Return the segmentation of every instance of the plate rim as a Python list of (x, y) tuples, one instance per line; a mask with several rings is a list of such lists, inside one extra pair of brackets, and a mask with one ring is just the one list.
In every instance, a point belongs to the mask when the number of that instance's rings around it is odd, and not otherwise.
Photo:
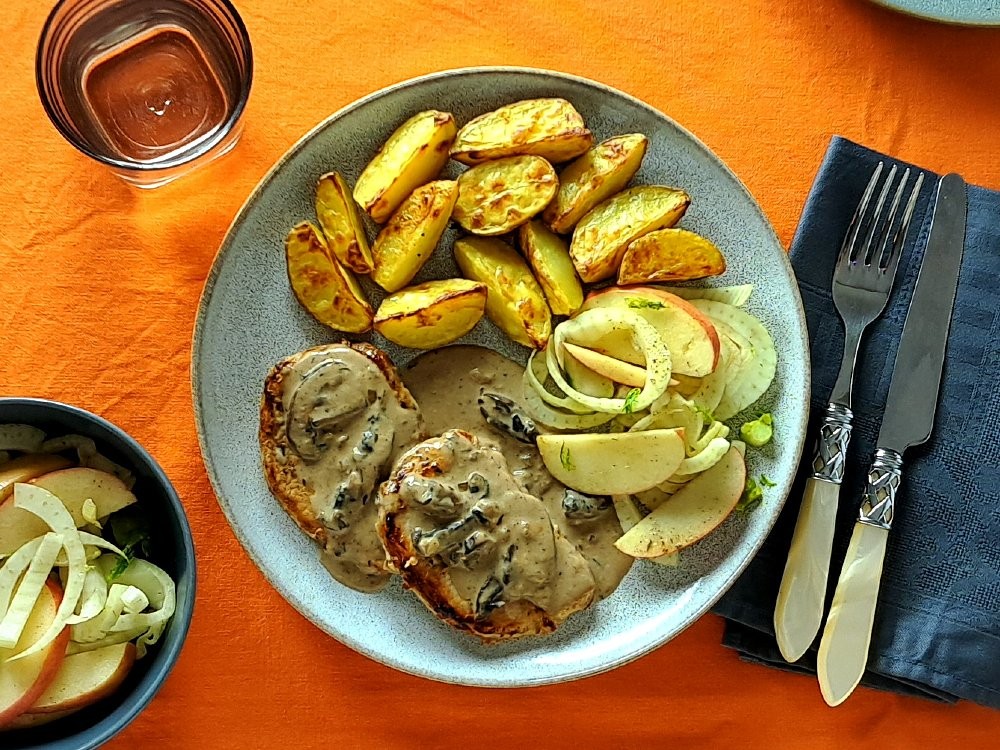
[(952, 26), (974, 28), (991, 28), (1000, 27), (1000, 8), (995, 18), (988, 19), (980, 18), (961, 18), (935, 13), (929, 10), (922, 10), (906, 5), (900, 4), (900, 0), (871, 0), (871, 2), (883, 8), (909, 17)]
[[(571, 673), (533, 677), (529, 675), (516, 681), (500, 682), (463, 675), (451, 680), (393, 659), (389, 654), (368, 648), (345, 633), (333, 632), (323, 623), (314, 618), (299, 596), (279, 587), (269, 567), (247, 543), (234, 522), (229, 499), (222, 492), (206, 435), (205, 416), (201, 408), (202, 390), (196, 367), (201, 360), (208, 300), (214, 291), (224, 258), (231, 246), (235, 230), (258, 200), (277, 172), (321, 131), (340, 118), (372, 101), (434, 80), (465, 75), (516, 74), (558, 79), (594, 88), (650, 110), (674, 127), (731, 179), (745, 195), (767, 231), (768, 237), (781, 252), (779, 266), (790, 283), (796, 303), (795, 312), (799, 322), (799, 344), (805, 375), (803, 395), (807, 426), (811, 387), (811, 366), (807, 324), (802, 302), (788, 254), (763, 209), (739, 176), (698, 137), (652, 104), (608, 84), (582, 76), (549, 69), (524, 66), (489, 65), (452, 68), (409, 78), (376, 90), (345, 105), (324, 118), (293, 143), (275, 162), (260, 179), (232, 219), (217, 249), (200, 295), (192, 336), (190, 374), (195, 425), (202, 461), (214, 494), (232, 532), (245, 552), (272, 588), (304, 618), (326, 635), (379, 664), (401, 672), (437, 682), (464, 686), (509, 689), (564, 683), (608, 672), (632, 662), (663, 646), (709, 612), (716, 602), (725, 594), (754, 558), (768, 536), (764, 534), (749, 547), (746, 554), (720, 588), (705, 604), (682, 619), (673, 633), (604, 663), (585, 667)], [(772, 529), (791, 491), (790, 485), (774, 505), (768, 528)], [(808, 430), (805, 425), (794, 446), (793, 457), (797, 466), (801, 461)]]

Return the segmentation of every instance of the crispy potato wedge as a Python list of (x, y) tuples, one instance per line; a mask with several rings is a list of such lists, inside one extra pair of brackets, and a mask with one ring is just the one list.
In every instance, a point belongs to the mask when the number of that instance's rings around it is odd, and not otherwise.
[(558, 191), (558, 178), (552, 165), (543, 158), (535, 156), (514, 156), (484, 163), (466, 170), (458, 179), (458, 196), (454, 210), (454, 218), (466, 231), (485, 236), (503, 234), (521, 225), (542, 211)]
[(622, 285), (677, 281), (695, 280), (723, 274), (726, 269), (726, 261), (720, 250), (707, 239), (685, 229), (669, 228), (655, 231), (638, 238), (629, 244), (622, 258), (618, 273), (618, 283)]
[(285, 247), (288, 275), (294, 294), (306, 310), (319, 322), (338, 331), (361, 333), (370, 329), (373, 321), (373, 311), (354, 275), (334, 258), (318, 228), (309, 222), (304, 222), (293, 227), (286, 239)]
[(465, 237), (456, 241), (454, 247), (455, 258), (465, 278), (485, 283), (487, 290), (486, 315), (514, 341), (529, 347), (542, 348), (552, 333), (551, 315), (542, 290), (524, 261), (515, 250), (501, 240), (494, 238)]
[(581, 279), (586, 283), (593, 283), (613, 276), (618, 270), (627, 246), (637, 238), (656, 230), (675, 225), (683, 215), (690, 203), (690, 197), (680, 189), (662, 186), (639, 186), (624, 191), (601, 203), (585, 215), (575, 228), (570, 247), (570, 254)]
[(477, 117), (461, 128), (451, 149), (451, 156), (463, 164), (474, 165), (490, 160), (515, 155), (536, 155), (555, 163), (567, 161), (586, 151), (593, 143), (593, 135), (585, 126), (583, 118), (570, 102), (560, 98), (546, 98), (518, 101)]
[(610, 138), (592, 147), (583, 155), (568, 165), (560, 175), (560, 188), (554, 201), (548, 206), (543, 214), (543, 219), (553, 231), (562, 234), (568, 233), (584, 215), (598, 204), (624, 189), (640, 167), (648, 146), (648, 138), (641, 134), (629, 134)]
[(483, 315), (487, 299), (486, 284), (466, 279), (447, 279), (431, 281), (406, 288), (386, 297), (375, 314), (374, 329), (389, 340), (402, 346), (420, 349), (434, 349), (451, 343), (468, 333), (476, 325)]
[(413, 191), (399, 207), (377, 236), (373, 249), (374, 267), (373, 280), (389, 292), (394, 292), (407, 285), (432, 255), (448, 223), (458, 195), (457, 182), (448, 180), (438, 180), (419, 187)]
[(528, 262), (544, 292), (552, 313), (559, 315), (570, 315), (583, 304), (583, 290), (570, 257), (566, 242), (547, 228), (539, 221), (533, 220), (521, 225), (519, 232), (519, 242), (521, 250)]
[(378, 223), (384, 223), (411, 192), (419, 186), (437, 177), (446, 162), (456, 134), (455, 118), (449, 113), (429, 110), (414, 115), (394, 132), (360, 175), (354, 189), (354, 200)]
[(318, 221), (330, 249), (339, 262), (351, 270), (360, 274), (369, 274), (374, 267), (372, 255), (359, 210), (350, 190), (342, 176), (335, 171), (322, 176), (317, 183), (315, 198), (315, 206)]

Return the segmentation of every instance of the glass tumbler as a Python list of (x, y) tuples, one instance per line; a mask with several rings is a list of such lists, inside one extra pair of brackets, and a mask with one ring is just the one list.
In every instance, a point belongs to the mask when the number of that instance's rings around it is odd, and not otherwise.
[(60, 0), (48, 17), (41, 34), (36, 57), (36, 80), (43, 107), (58, 131), (81, 152), (106, 165), (126, 181), (140, 188), (158, 187), (230, 151), (237, 144), (242, 128), (241, 120), (252, 82), (252, 52), (247, 30), (229, 0)]

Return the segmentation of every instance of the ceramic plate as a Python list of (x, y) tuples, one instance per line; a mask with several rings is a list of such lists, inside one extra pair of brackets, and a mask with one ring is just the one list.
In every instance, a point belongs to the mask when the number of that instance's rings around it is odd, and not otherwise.
[(1000, 26), (1000, 0), (874, 0), (877, 4), (908, 14), (931, 20), (964, 25)]
[[(518, 686), (558, 682), (604, 671), (629, 661), (668, 641), (708, 610), (744, 568), (773, 525), (799, 460), (807, 413), (809, 377), (805, 323), (791, 268), (770, 224), (743, 185), (702, 143), (658, 111), (627, 95), (591, 81), (546, 71), (504, 68), (478, 68), (439, 73), (393, 86), (352, 104), (321, 123), (286, 154), (253, 192), (228, 232), (208, 278), (198, 314), (193, 347), (194, 404), (204, 461), (221, 505), (240, 541), (274, 587), (320, 629), (360, 652), (395, 668), (442, 681), (483, 686)], [(772, 448), (753, 455), (752, 472), (766, 474), (778, 484), (755, 514), (738, 514), (684, 555), (678, 569), (637, 563), (614, 595), (574, 617), (554, 635), (487, 647), (441, 623), (396, 582), (377, 596), (357, 593), (335, 582), (320, 564), (317, 550), (271, 498), (263, 477), (257, 442), (258, 406), (264, 377), (276, 361), (299, 350), (339, 338), (309, 318), (292, 295), (286, 275), (282, 241), (291, 225), (314, 216), (313, 188), (320, 175), (336, 167), (352, 184), (375, 151), (401, 122), (418, 111), (434, 108), (453, 112), (460, 123), (519, 98), (564, 96), (577, 107), (599, 140), (620, 133), (643, 132), (651, 143), (637, 182), (681, 185), (694, 199), (682, 225), (712, 238), (727, 254), (730, 270), (714, 284), (753, 282), (757, 287), (749, 307), (773, 333), (779, 354), (778, 376), (761, 405), (775, 414), (779, 438)], [(485, 319), (462, 341), (486, 345), (524, 362), (527, 352), (510, 343)], [(452, 227), (417, 280), (458, 275), (449, 249), (457, 233)], [(401, 367), (415, 354), (373, 337)], [(373, 303), (381, 298), (369, 283)]]

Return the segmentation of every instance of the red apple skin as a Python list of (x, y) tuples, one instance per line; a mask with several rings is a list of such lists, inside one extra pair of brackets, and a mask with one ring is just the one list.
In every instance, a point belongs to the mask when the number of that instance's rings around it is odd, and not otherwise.
[[(66, 713), (78, 710), (90, 705), (106, 697), (115, 691), (125, 679), (135, 662), (136, 650), (134, 643), (128, 643), (114, 673), (108, 679), (92, 690), (67, 697), (57, 702), (44, 702), (37, 701), (28, 711), (28, 715), (56, 713)], [(72, 657), (68, 657), (61, 666), (64, 670), (70, 666)], [(46, 696), (44, 692), (40, 697), (44, 700)], [(105, 648), (116, 648), (112, 646)]]
[(714, 356), (711, 372), (717, 367), (721, 349), (721, 344), (717, 330), (710, 320), (699, 310), (688, 301), (656, 287), (646, 286), (636, 286), (625, 288), (611, 287), (606, 289), (593, 291), (588, 294), (580, 310), (587, 310), (595, 306), (595, 301), (601, 298), (632, 297), (639, 297), (650, 298), (676, 308), (694, 319), (705, 331), (713, 348)]
[(25, 713), (20, 716), (4, 727), (0, 731), (20, 729), (27, 729), (53, 722), (75, 713), (79, 709), (70, 709), (65, 711), (49, 713)]
[[(48, 647), (47, 654), (37, 677), (29, 689), (11, 705), (0, 708), (0, 730), (5, 728), (23, 714), (27, 712), (54, 680), (65, 657), (70, 635), (70, 630), (68, 625)], [(63, 591), (59, 584), (51, 578), (45, 583), (54, 600), (54, 612), (62, 601)]]

